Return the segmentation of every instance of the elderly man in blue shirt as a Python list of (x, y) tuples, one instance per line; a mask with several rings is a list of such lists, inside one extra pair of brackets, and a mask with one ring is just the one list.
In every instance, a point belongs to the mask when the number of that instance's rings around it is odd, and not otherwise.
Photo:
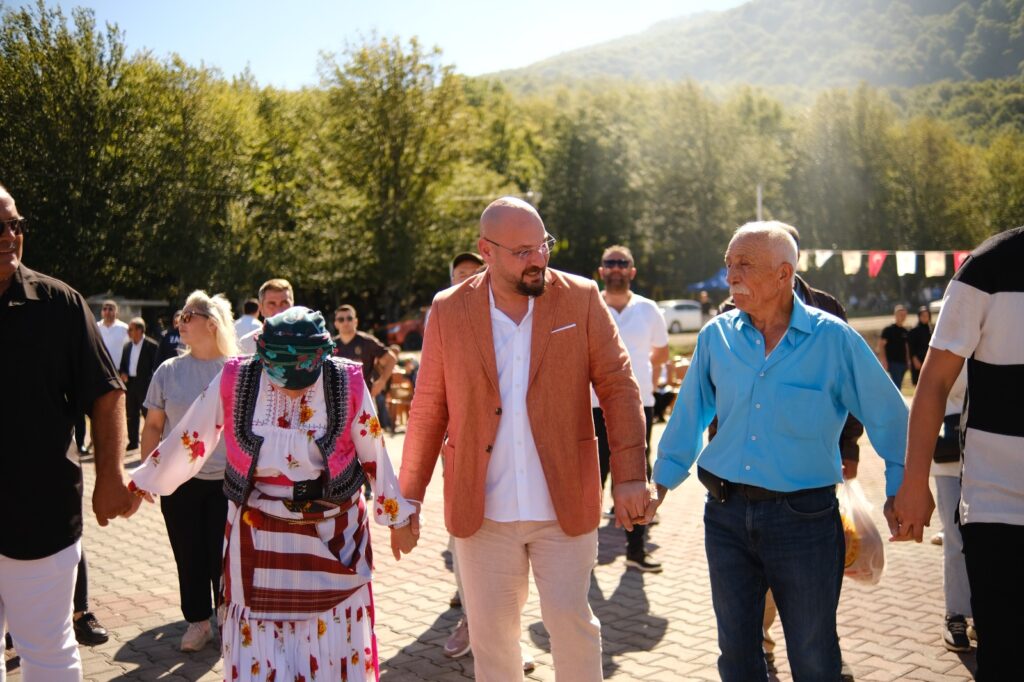
[[(762, 618), (766, 589), (773, 591), (785, 632), (793, 680), (840, 680), (841, 663), (835, 619), (844, 568), (845, 542), (834, 488), (843, 478), (838, 438), (849, 412), (864, 424), (872, 444), (885, 462), (886, 492), (885, 515), (894, 534), (893, 497), (902, 482), (908, 411), (901, 396), (861, 336), (837, 317), (805, 305), (792, 294), (798, 247), (781, 223), (757, 222), (738, 228), (726, 251), (728, 281), (737, 309), (714, 318), (700, 332), (694, 354), (660, 447), (653, 473), (660, 499), (686, 479), (695, 461), (699, 478), (709, 491), (704, 513), (706, 549), (721, 653), (717, 667), (724, 682), (767, 679), (767, 670), (762, 650)], [(704, 448), (704, 431), (717, 413), (717, 436)], [(649, 505), (647, 517), (652, 517), (659, 503)]]

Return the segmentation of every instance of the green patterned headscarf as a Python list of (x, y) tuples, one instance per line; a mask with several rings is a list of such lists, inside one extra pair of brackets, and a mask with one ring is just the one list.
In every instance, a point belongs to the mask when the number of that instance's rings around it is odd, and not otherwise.
[(270, 381), (277, 386), (289, 389), (300, 389), (310, 386), (319, 378), (322, 365), (332, 353), (334, 345), (321, 313), (301, 306), (294, 306), (266, 320), (262, 332), (256, 339), (257, 354)]

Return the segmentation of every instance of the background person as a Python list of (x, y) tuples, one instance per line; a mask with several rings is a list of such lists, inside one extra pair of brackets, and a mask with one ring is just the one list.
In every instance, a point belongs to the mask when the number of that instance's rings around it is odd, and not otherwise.
[[(223, 492), (225, 464), (225, 444), (222, 440), (205, 458), (202, 468), (173, 492), (160, 498), (160, 505), (177, 569), (181, 610), (188, 625), (178, 647), (185, 652), (200, 651), (212, 638), (210, 616), (220, 600), (224, 530), (227, 517), (227, 500)], [(178, 434), (178, 425), (190, 406), (221, 370), (227, 358), (237, 354), (237, 341), (231, 319), (230, 303), (220, 295), (210, 297), (203, 291), (194, 291), (186, 300), (178, 327), (187, 352), (157, 367), (145, 399), (148, 410), (142, 437), (143, 462), (162, 440)]]
[[(259, 313), (265, 320), (294, 306), (294, 294), (292, 286), (287, 279), (280, 278), (273, 278), (263, 283), (258, 291)], [(241, 354), (246, 355), (253, 355), (256, 351), (256, 338), (262, 331), (262, 327), (238, 338), (238, 343)]]
[(260, 304), (258, 299), (251, 298), (244, 301), (242, 308), (244, 313), (234, 324), (236, 338), (240, 338), (250, 333), (255, 332), (261, 329), (262, 325), (258, 318), (260, 308)]
[(145, 321), (138, 317), (132, 319), (128, 328), (128, 338), (122, 350), (119, 372), (122, 380), (126, 386), (126, 407), (128, 442), (127, 449), (132, 450), (139, 447), (140, 416), (144, 417), (147, 411), (144, 402), (153, 373), (156, 368), (156, 358), (159, 346), (156, 342), (145, 336)]
[(921, 306), (918, 311), (918, 324), (908, 331), (908, 343), (912, 384), (917, 385), (920, 373), (928, 348), (932, 334), (931, 319), (931, 314), (927, 306)]
[(909, 341), (908, 343), (909, 333), (904, 325), (907, 314), (906, 308), (901, 304), (894, 307), (894, 323), (886, 327), (882, 331), (876, 347), (876, 352), (883, 367), (889, 374), (897, 389), (902, 388), (902, 383), (906, 372), (910, 364)]

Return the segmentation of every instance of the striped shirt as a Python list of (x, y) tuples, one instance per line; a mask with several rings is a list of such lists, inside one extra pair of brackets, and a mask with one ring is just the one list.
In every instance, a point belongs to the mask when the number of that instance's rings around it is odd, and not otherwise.
[(967, 358), (968, 380), (960, 516), (962, 523), (1000, 523), (1024, 525), (1024, 394), (1024, 300), (1024, 230), (1023, 226), (992, 237), (975, 250), (958, 271), (948, 286), (930, 346)]

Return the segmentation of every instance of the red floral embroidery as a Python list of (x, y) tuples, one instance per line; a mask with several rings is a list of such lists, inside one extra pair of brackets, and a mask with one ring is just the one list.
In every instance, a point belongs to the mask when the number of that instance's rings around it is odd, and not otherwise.
[(359, 661), (359, 652), (353, 652), (351, 656), (351, 663), (354, 665), (358, 665)]
[(232, 665), (232, 679), (237, 679), (239, 678), (239, 674), (237, 666)]
[(203, 441), (199, 439), (199, 434), (194, 430), (190, 436), (187, 431), (182, 433), (181, 440), (182, 444), (190, 450), (189, 461), (193, 462), (205, 455), (205, 445)]
[(314, 440), (315, 436), (315, 429), (310, 429), (306, 431), (307, 439), (309, 440)]
[(310, 655), (310, 666), (311, 678), (314, 679), (316, 678), (316, 674), (319, 668), (318, 661), (314, 656)]
[[(266, 682), (276, 682), (276, 669), (270, 669), (267, 675)], [(270, 663), (269, 660), (267, 663), (269, 668)]]
[(159, 465), (160, 461), (160, 452), (157, 448), (149, 457), (150, 460), (152, 460), (152, 464), (154, 467)]
[(364, 650), (364, 658), (365, 668), (368, 672), (373, 669), (373, 665), (371, 649), (367, 646)]
[(358, 423), (361, 425), (365, 425), (371, 416), (367, 411), (363, 411), (358, 419)]
[(294, 680), (294, 682), (305, 682), (305, 676), (301, 674), (296, 674)]
[[(399, 505), (396, 499), (392, 498), (384, 498), (381, 507), (386, 514), (390, 517), (391, 521), (396, 521), (399, 510)], [(380, 515), (380, 510), (378, 510), (378, 515)]]
[(300, 401), (299, 420), (300, 424), (304, 424), (311, 420), (316, 412), (307, 404), (307, 399), (306, 395), (303, 395)]
[(362, 467), (365, 473), (372, 478), (376, 478), (377, 464), (376, 462), (365, 462), (367, 463), (362, 463)]
[(357, 608), (356, 614), (356, 618), (357, 622), (361, 622), (363, 618), (363, 609), (361, 606)]
[(242, 637), (242, 643), (243, 647), (249, 647), (252, 643), (252, 636), (251, 629), (247, 621), (242, 621), (240, 625), (240, 630)]
[(291, 428), (291, 421), (285, 416), (283, 415), (278, 417), (277, 423), (280, 428)]
[(290, 469), (297, 468), (301, 465), (291, 454), (286, 454), (286, 460)]
[(320, 638), (326, 633), (327, 627), (326, 622), (318, 618), (317, 629), (318, 638)]
[(242, 518), (244, 522), (252, 528), (261, 529), (265, 526), (265, 517), (258, 509), (248, 509), (243, 513)]
[(251, 674), (254, 676), (259, 675), (260, 671), (260, 662), (253, 658), (251, 665)]

